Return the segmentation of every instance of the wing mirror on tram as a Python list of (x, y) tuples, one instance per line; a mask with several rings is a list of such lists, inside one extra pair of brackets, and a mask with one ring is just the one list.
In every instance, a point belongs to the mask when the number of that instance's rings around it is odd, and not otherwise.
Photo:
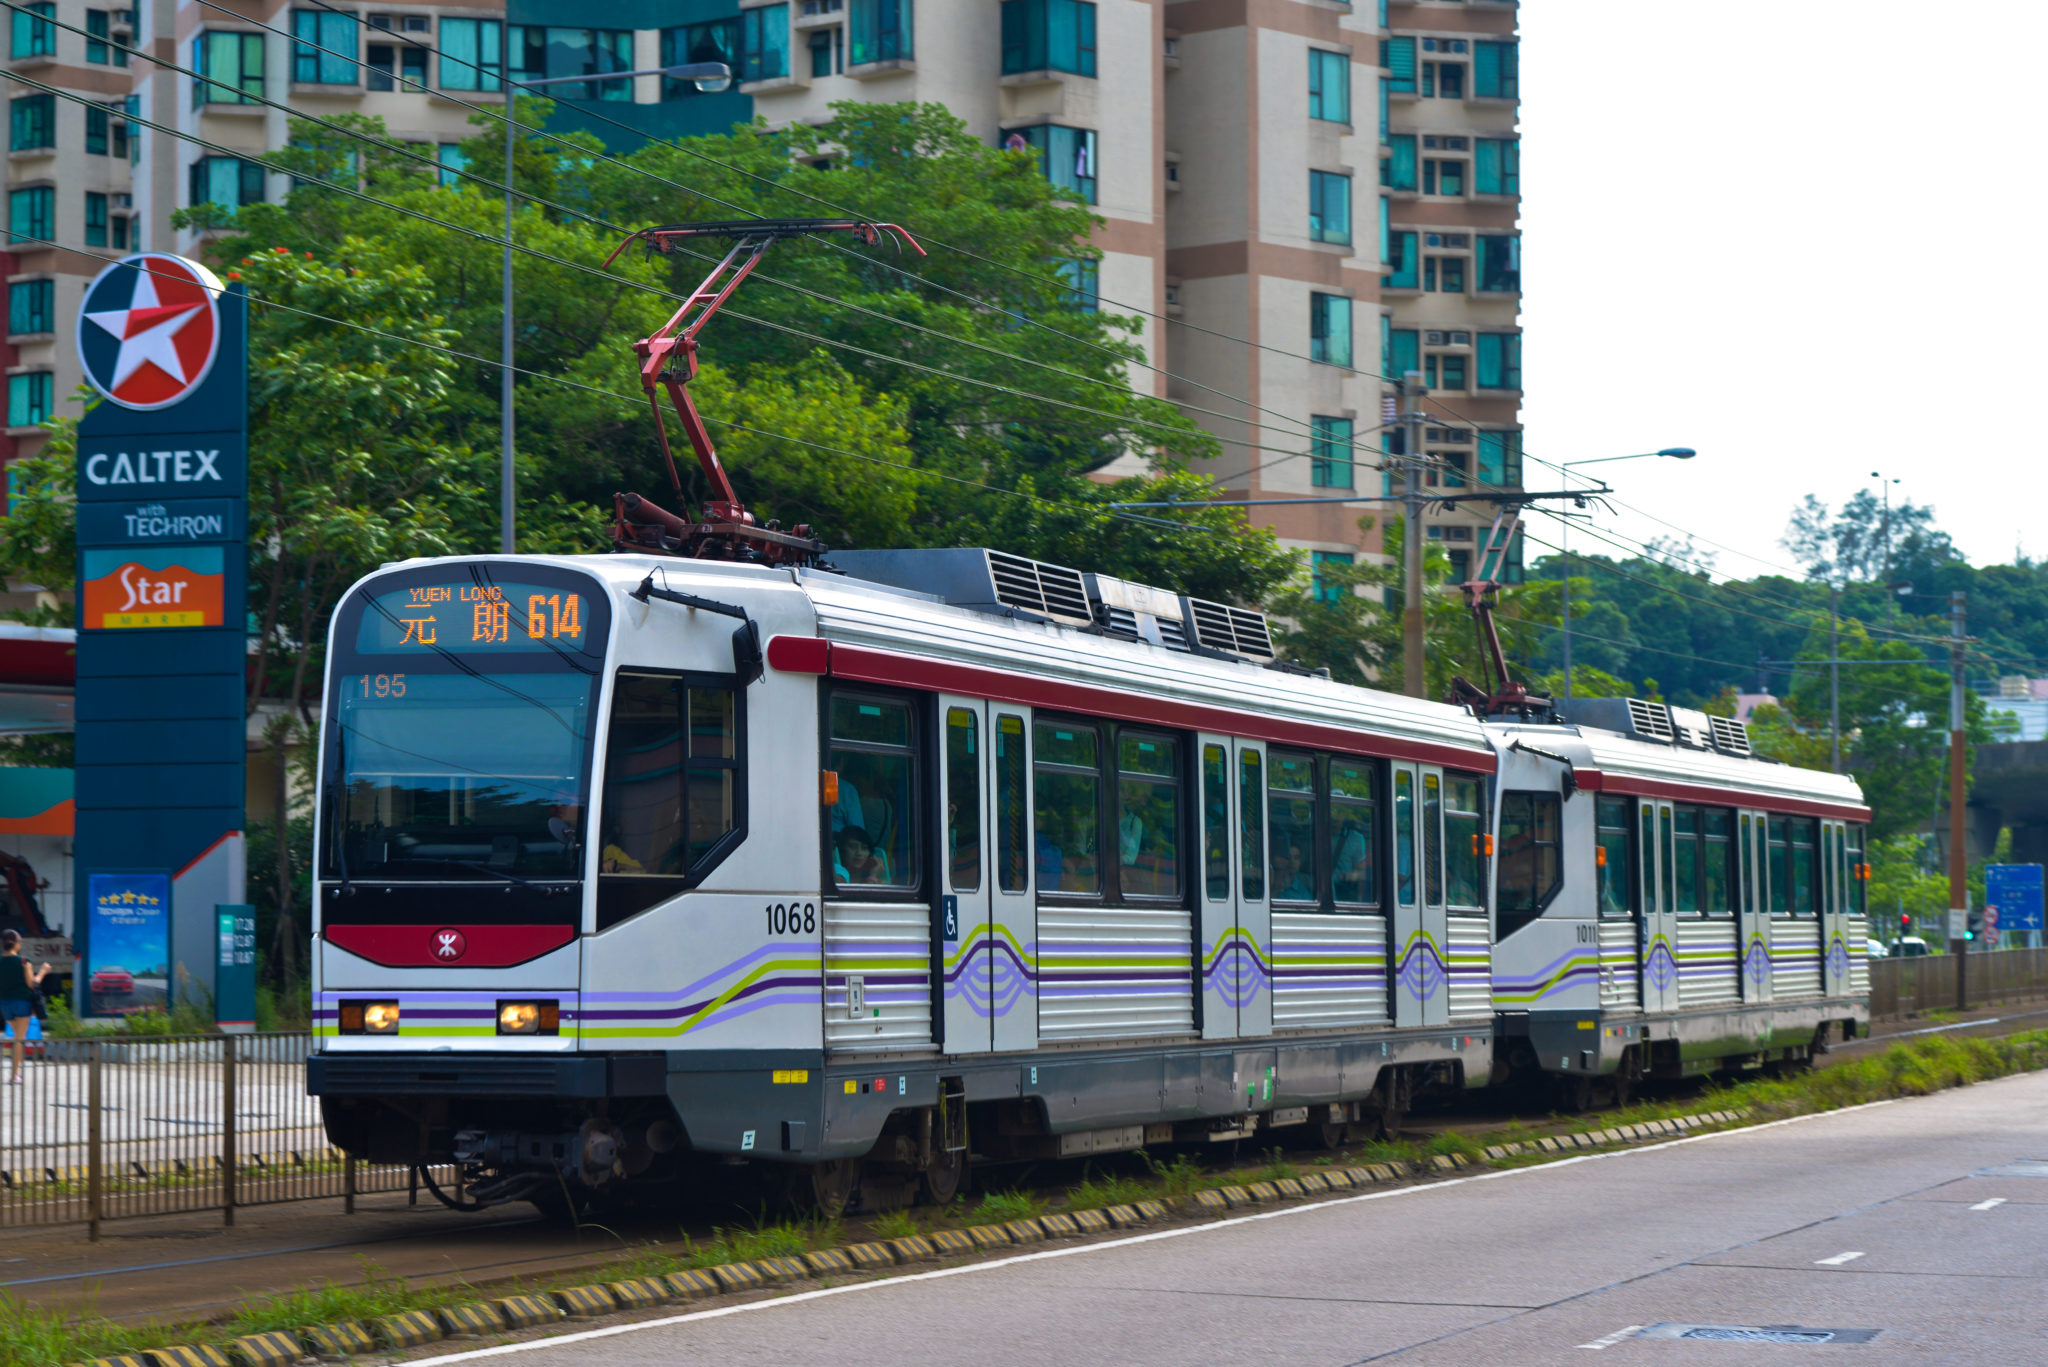
[(764, 672), (764, 659), (758, 624), (751, 619), (743, 608), (694, 595), (655, 586), (655, 574), (651, 572), (629, 596), (642, 602), (655, 598), (740, 619), (741, 625), (732, 631), (734, 670), (742, 687), (760, 679)]

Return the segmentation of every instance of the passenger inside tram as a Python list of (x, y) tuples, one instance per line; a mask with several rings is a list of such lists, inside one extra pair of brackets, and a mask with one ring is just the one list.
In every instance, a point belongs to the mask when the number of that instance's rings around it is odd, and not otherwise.
[(889, 876), (886, 855), (875, 851), (867, 832), (859, 826), (846, 826), (834, 835), (835, 864), (834, 869), (836, 879), (842, 883), (886, 884), (893, 881)]

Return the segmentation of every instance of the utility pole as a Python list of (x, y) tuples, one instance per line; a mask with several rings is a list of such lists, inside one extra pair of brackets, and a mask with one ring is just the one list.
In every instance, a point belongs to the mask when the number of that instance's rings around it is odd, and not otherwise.
[(1420, 371), (1409, 370), (1403, 376), (1401, 390), (1404, 407), (1405, 438), (1403, 456), (1404, 556), (1403, 647), (1405, 693), (1415, 698), (1425, 697), (1424, 531), (1421, 518), (1427, 501), (1422, 489), (1423, 458), (1421, 452), (1424, 416), (1419, 403), (1425, 392)]
[(1949, 794), (1950, 824), (1948, 860), (1949, 866), (1950, 904), (1949, 949), (1956, 959), (1957, 1010), (1967, 1010), (1968, 940), (1957, 931), (1967, 932), (1966, 843), (1966, 792), (1965, 683), (1964, 665), (1966, 608), (1964, 591), (1951, 592), (1951, 714)]
[(1830, 597), (1831, 630), (1830, 681), (1832, 771), (1838, 774), (1842, 771), (1841, 758), (1839, 704), (1839, 608), (1841, 589), (1837, 586), (1831, 586)]

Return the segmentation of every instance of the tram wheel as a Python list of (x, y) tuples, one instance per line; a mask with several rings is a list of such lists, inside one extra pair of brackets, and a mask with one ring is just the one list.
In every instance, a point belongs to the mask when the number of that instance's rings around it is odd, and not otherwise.
[(836, 1219), (845, 1213), (858, 1186), (860, 1167), (859, 1159), (843, 1158), (820, 1162), (809, 1167), (809, 1204), (817, 1214), (827, 1219)]
[(589, 1193), (583, 1189), (570, 1187), (565, 1183), (558, 1181), (550, 1185), (540, 1187), (527, 1199), (547, 1223), (564, 1227), (572, 1227), (578, 1225), (589, 1208)]
[(1557, 1100), (1559, 1110), (1569, 1114), (1579, 1114), (1591, 1109), (1593, 1102), (1593, 1079), (1587, 1074), (1563, 1074), (1557, 1078)]
[(1335, 1150), (1341, 1148), (1348, 1137), (1351, 1127), (1348, 1123), (1325, 1120), (1313, 1123), (1309, 1128), (1312, 1137), (1320, 1147), (1326, 1150)]
[(952, 1201), (961, 1189), (968, 1165), (968, 1156), (965, 1148), (953, 1151), (942, 1150), (934, 1155), (932, 1163), (924, 1169), (920, 1176), (921, 1197), (928, 1204), (942, 1206)]

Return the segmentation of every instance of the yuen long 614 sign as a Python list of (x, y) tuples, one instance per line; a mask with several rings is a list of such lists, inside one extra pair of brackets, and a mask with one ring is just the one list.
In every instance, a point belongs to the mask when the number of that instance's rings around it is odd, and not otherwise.
[[(239, 286), (226, 287), (201, 263), (164, 254), (137, 254), (108, 265), (87, 288), (76, 327), (84, 374), (101, 399), (81, 420), (77, 452), (78, 544), (76, 855), (80, 952), (98, 970), (105, 961), (126, 974), (160, 972), (165, 994), (217, 1000), (219, 908), (245, 904), (243, 841), (247, 690), (246, 509), (248, 471), (246, 302)], [(90, 903), (93, 887), (161, 877), (169, 888), (159, 963), (132, 965), (130, 947), (94, 944), (117, 923)], [(119, 1011), (125, 999), (97, 991), (80, 1005), (95, 1014)]]

